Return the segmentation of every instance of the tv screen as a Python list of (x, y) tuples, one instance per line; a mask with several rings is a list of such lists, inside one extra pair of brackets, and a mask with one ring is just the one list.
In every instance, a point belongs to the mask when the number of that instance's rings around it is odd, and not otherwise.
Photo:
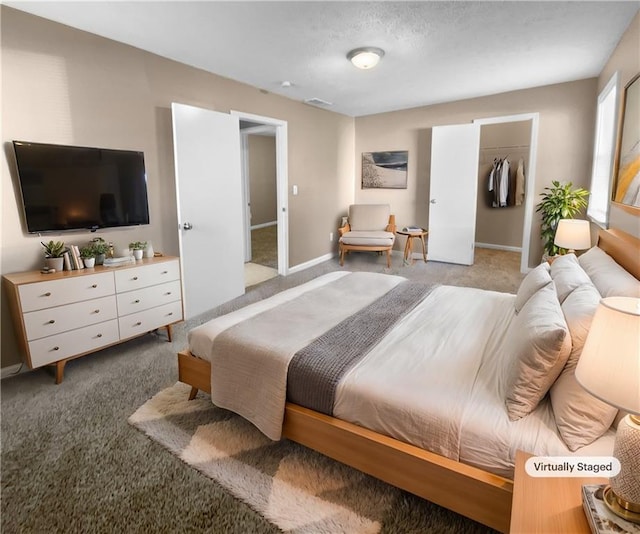
[(28, 233), (54, 232), (69, 230), (105, 228), (149, 224), (149, 219), (146, 174), (143, 153), (136, 151), (81, 147), (13, 141)]

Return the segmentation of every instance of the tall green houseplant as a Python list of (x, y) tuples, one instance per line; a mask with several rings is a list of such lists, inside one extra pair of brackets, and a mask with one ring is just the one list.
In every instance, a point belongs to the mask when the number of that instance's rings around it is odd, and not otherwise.
[(542, 199), (538, 205), (536, 211), (541, 213), (542, 217), (541, 230), (541, 236), (544, 242), (544, 250), (547, 255), (554, 256), (562, 250), (554, 244), (554, 240), (558, 222), (562, 219), (571, 219), (587, 206), (588, 191), (582, 188), (573, 188), (572, 181), (566, 184), (562, 184), (558, 181), (552, 181), (552, 187), (546, 187), (544, 193), (541, 193)]

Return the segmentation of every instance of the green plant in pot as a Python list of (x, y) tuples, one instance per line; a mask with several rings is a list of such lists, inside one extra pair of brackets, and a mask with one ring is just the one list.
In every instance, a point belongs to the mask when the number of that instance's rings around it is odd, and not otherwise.
[(57, 271), (62, 271), (64, 260), (63, 256), (67, 249), (64, 242), (51, 240), (47, 243), (41, 242), (44, 248), (45, 256), (45, 266), (49, 269), (54, 269)]
[(84, 264), (86, 268), (92, 268), (95, 266), (96, 258), (96, 252), (94, 244), (90, 242), (90, 244), (80, 248), (80, 255), (83, 260)]
[(147, 245), (146, 241), (134, 241), (129, 244), (129, 248), (133, 251), (134, 257), (137, 261), (138, 260), (142, 259), (144, 250), (145, 249)]
[(558, 181), (552, 181), (552, 187), (545, 187), (545, 192), (541, 193), (542, 199), (537, 205), (536, 211), (541, 213), (542, 218), (541, 227), (541, 236), (544, 242), (544, 249), (545, 257), (552, 257), (564, 251), (554, 244), (554, 240), (558, 222), (562, 219), (571, 219), (583, 210), (587, 206), (589, 193), (586, 189), (573, 187), (572, 182), (562, 184)]
[(103, 265), (104, 261), (106, 255), (109, 250), (109, 245), (101, 238), (96, 238), (90, 243), (94, 250), (95, 260), (95, 265)]

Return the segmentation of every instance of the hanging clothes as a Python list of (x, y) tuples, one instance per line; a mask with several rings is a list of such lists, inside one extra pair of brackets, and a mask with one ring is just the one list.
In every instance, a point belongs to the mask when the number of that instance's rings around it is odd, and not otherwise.
[(489, 176), (489, 181), (488, 190), (493, 193), (492, 198), (492, 207), (505, 207), (508, 205), (509, 189), (509, 184), (510, 164), (507, 158), (500, 159), (496, 158)]
[(518, 206), (522, 205), (524, 201), (525, 191), (525, 181), (524, 162), (523, 158), (520, 158), (518, 164), (515, 181), (515, 205)]

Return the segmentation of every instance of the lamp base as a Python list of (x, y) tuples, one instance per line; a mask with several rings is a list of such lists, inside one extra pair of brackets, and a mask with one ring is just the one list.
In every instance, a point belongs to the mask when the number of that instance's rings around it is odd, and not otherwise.
[(634, 508), (632, 503), (627, 503), (616, 496), (611, 486), (607, 485), (603, 492), (603, 499), (609, 510), (618, 516), (628, 521), (635, 523), (640, 524), (640, 512), (628, 508), (630, 507)]

